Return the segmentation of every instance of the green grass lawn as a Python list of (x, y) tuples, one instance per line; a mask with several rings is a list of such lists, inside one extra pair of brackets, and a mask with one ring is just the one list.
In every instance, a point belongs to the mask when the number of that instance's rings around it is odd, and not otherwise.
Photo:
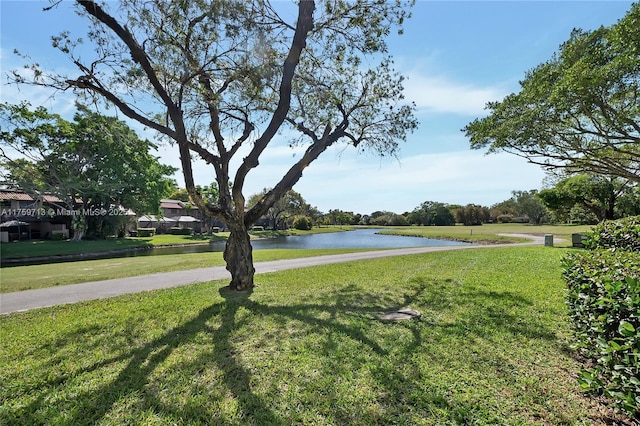
[[(0, 293), (2, 293), (104, 280), (157, 273), (225, 265), (221, 252), (209, 252), (185, 254), (144, 256), (79, 261), (38, 265), (8, 267), (0, 269)], [(279, 249), (253, 251), (255, 262), (346, 253), (351, 252), (365, 251), (369, 249), (313, 249), (301, 250)]]
[[(0, 318), (0, 424), (119, 425), (123, 424), (256, 425), (441, 425), (612, 424), (602, 417), (608, 410), (598, 401), (585, 398), (574, 378), (579, 367), (566, 342), (567, 326), (559, 261), (566, 249), (538, 247), (517, 247), (443, 252), (315, 267), (256, 276), (257, 287), (251, 295), (230, 294), (222, 288), (227, 282), (213, 282), (7, 315)], [(419, 320), (391, 323), (378, 320), (379, 312), (408, 306), (423, 313)]]
[(581, 225), (577, 226), (571, 225), (544, 225), (538, 226), (526, 224), (485, 224), (481, 226), (429, 226), (431, 227), (420, 226), (388, 228), (381, 232), (385, 234), (401, 235), (442, 239), (460, 240), (478, 243), (494, 243), (517, 242), (520, 240), (509, 237), (500, 236), (497, 234), (526, 234), (539, 235), (552, 234), (559, 239), (563, 239), (567, 242), (557, 244), (559, 245), (571, 246), (571, 233), (583, 233), (591, 229), (591, 225)]
[[(170, 245), (199, 244), (205, 244), (211, 241), (225, 241), (229, 234), (225, 232), (207, 236), (156, 235), (152, 237), (145, 237), (114, 239), (91, 241), (26, 241), (10, 243), (0, 244), (0, 259), (63, 255), (121, 250)], [(550, 225), (536, 226), (517, 224), (490, 224), (477, 227), (454, 226), (448, 227), (403, 227), (389, 228), (380, 232), (400, 235), (417, 236), (433, 238), (460, 240), (489, 243), (504, 242), (519, 242), (513, 238), (496, 236), (500, 233), (529, 233), (541, 235), (547, 233), (552, 233), (570, 241), (570, 234), (587, 230), (590, 226), (554, 226)], [(285, 231), (252, 231), (252, 238), (266, 238), (285, 235), (304, 235), (316, 233), (337, 232), (346, 231), (354, 228), (348, 226), (342, 227), (331, 226), (327, 227), (316, 227), (309, 231), (303, 231), (292, 229)]]
[[(221, 253), (195, 253), (187, 254), (89, 260), (52, 264), (14, 267), (0, 269), (0, 293), (119, 278), (156, 273), (224, 265)], [(589, 227), (549, 226), (536, 227), (516, 224), (500, 224), (469, 228), (461, 226), (449, 227), (407, 227), (387, 229), (380, 232), (387, 233), (400, 233), (404, 235), (451, 239), (470, 239), (476, 242), (520, 242), (524, 240), (495, 236), (499, 233), (532, 233), (539, 234), (552, 233), (570, 241), (570, 234), (574, 232), (584, 232)], [(76, 244), (80, 247), (85, 244), (98, 248), (104, 243), (125, 242), (131, 240), (156, 245), (203, 243), (202, 238), (170, 235), (158, 235), (151, 238), (146, 238), (119, 240), (75, 242), (28, 242), (5, 244), (1, 248), (24, 245), (25, 250), (31, 245), (34, 251), (43, 243), (49, 243), (61, 245), (68, 244), (70, 248)], [(254, 261), (262, 261), (359, 251), (355, 249), (341, 250), (259, 250), (254, 252)], [(316, 228), (324, 232), (334, 232), (349, 228)], [(262, 236), (268, 235), (271, 231), (259, 231)], [(471, 230), (475, 239), (469, 238)]]

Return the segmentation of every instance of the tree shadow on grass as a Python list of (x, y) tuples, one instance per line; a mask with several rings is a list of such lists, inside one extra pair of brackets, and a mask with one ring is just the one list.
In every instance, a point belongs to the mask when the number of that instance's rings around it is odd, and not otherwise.
[[(224, 309), (224, 303), (219, 303), (202, 310), (196, 317), (175, 328), (146, 344), (124, 352), (117, 356), (102, 361), (80, 371), (74, 371), (72, 375), (77, 376), (97, 370), (115, 363), (128, 360), (125, 367), (121, 370), (115, 379), (97, 389), (78, 395), (77, 404), (65, 419), (65, 423), (76, 425), (87, 425), (99, 423), (120, 400), (128, 395), (149, 395), (145, 391), (150, 376), (157, 367), (166, 360), (174, 349), (192, 340), (197, 333), (204, 329), (207, 321), (211, 318), (222, 313)], [(32, 406), (26, 409), (24, 413), (34, 413), (39, 409), (40, 401), (35, 401)], [(147, 406), (153, 406), (155, 401), (147, 401)]]
[[(156, 412), (160, 418), (198, 424), (233, 424), (289, 425), (301, 421), (291, 410), (278, 410), (266, 396), (255, 390), (252, 369), (237, 351), (235, 334), (242, 325), (240, 311), (274, 320), (282, 320), (303, 324), (305, 333), (314, 334), (325, 342), (316, 356), (324, 358), (317, 369), (332, 380), (366, 368), (365, 364), (373, 359), (372, 377), (377, 383), (374, 387), (381, 396), (374, 397), (381, 409), (372, 415), (385, 423), (411, 406), (418, 411), (436, 408), (450, 410), (450, 403), (444, 395), (438, 392), (408, 395), (408, 390), (420, 388), (419, 376), (411, 374), (411, 367), (418, 367), (414, 354), (423, 349), (424, 334), (438, 325), (427, 316), (420, 320), (384, 324), (377, 318), (380, 312), (415, 305), (418, 309), (435, 310), (447, 308), (446, 295), (437, 293), (452, 284), (417, 280), (401, 291), (386, 293), (367, 293), (358, 285), (346, 286), (315, 299), (292, 305), (273, 305), (251, 300), (250, 295), (219, 289), (224, 302), (214, 304), (200, 311), (198, 315), (145, 344), (126, 349), (117, 355), (69, 373), (60, 373), (38, 387), (52, 389), (71, 378), (94, 372), (119, 363), (126, 362), (111, 381), (98, 383), (98, 387), (79, 392), (61, 418), (64, 424), (83, 425), (95, 424), (112, 415), (114, 410), (122, 410), (123, 401), (130, 397), (137, 401), (131, 410)], [(216, 398), (230, 398), (238, 406), (236, 417), (230, 418), (222, 412), (199, 405), (197, 401), (188, 397), (179, 402), (162, 400), (160, 390), (149, 387), (163, 385), (156, 377), (165, 368), (179, 369), (187, 376), (209, 369), (219, 370), (225, 390), (198, 389), (191, 393), (202, 392), (209, 403)], [(447, 332), (463, 335), (486, 333), (485, 326), (508, 327), (513, 332), (541, 338), (552, 338), (554, 334), (535, 325), (521, 324), (509, 317), (510, 313), (496, 308), (500, 301), (525, 306), (528, 302), (514, 294), (477, 293), (468, 295), (469, 302), (475, 297), (488, 298), (496, 302), (489, 314), (482, 317), (483, 326), (477, 325), (471, 317), (464, 327), (451, 326)], [(367, 407), (344, 406), (344, 395), (330, 386), (321, 393), (328, 400), (325, 415), (330, 416), (334, 423), (348, 424)], [(27, 406), (15, 409), (12, 419), (19, 423), (39, 423), (34, 414), (48, 409), (48, 394), (44, 393)], [(201, 339), (203, 335), (211, 342), (191, 359), (183, 360), (171, 368), (171, 355)], [(341, 360), (336, 353), (343, 341), (348, 341), (351, 358)], [(72, 331), (58, 342), (63, 345), (83, 337)], [(402, 341), (388, 337), (395, 334), (404, 336)]]
[[(153, 375), (165, 364), (175, 350), (190, 344), (204, 332), (210, 336), (212, 351), (203, 352), (187, 365), (183, 362), (176, 367), (188, 371), (199, 368), (215, 367), (220, 371), (227, 390), (238, 403), (243, 423), (286, 425), (295, 422), (285, 414), (274, 411), (263, 397), (253, 392), (251, 384), (251, 371), (236, 354), (232, 339), (237, 326), (237, 316), (239, 309), (245, 309), (257, 315), (278, 316), (305, 323), (310, 327), (318, 329), (330, 329), (368, 347), (377, 354), (383, 357), (386, 351), (360, 328), (346, 325), (335, 321), (340, 312), (350, 311), (352, 315), (360, 311), (361, 305), (338, 303), (330, 305), (316, 304), (289, 306), (269, 306), (250, 300), (248, 294), (231, 292), (223, 288), (219, 292), (225, 300), (201, 310), (198, 315), (143, 345), (130, 342), (131, 349), (121, 350), (113, 356), (102, 359), (87, 366), (72, 369), (56, 368), (57, 364), (63, 364), (67, 355), (66, 347), (100, 334), (104, 331), (97, 327), (83, 327), (61, 334), (57, 338), (42, 345), (41, 352), (52, 354), (39, 366), (43, 370), (47, 370), (46, 377), (34, 383), (33, 388), (21, 390), (40, 394), (25, 406), (5, 411), (0, 420), (4, 417), (10, 423), (34, 424), (40, 423), (43, 417), (58, 415), (66, 424), (81, 425), (96, 424), (110, 414), (114, 408), (131, 396), (143, 400), (136, 404), (136, 410), (160, 410), (164, 416), (209, 424), (226, 424), (230, 420), (223, 416), (216, 418), (215, 413), (198, 411), (198, 407), (171, 406), (162, 401), (148, 388)], [(110, 382), (99, 382), (97, 388), (78, 392), (73, 401), (59, 402), (64, 408), (50, 404), (51, 392), (73, 380), (106, 369), (123, 362), (127, 363)], [(86, 345), (86, 351), (96, 351), (105, 342), (101, 337)], [(330, 317), (325, 319), (316, 317), (317, 311), (330, 312)], [(213, 319), (221, 325), (216, 328), (209, 324)], [(367, 313), (373, 314), (375, 309), (368, 309)], [(339, 299), (340, 295), (331, 295)]]
[[(464, 389), (467, 377), (475, 376), (474, 365), (481, 365), (481, 373), (487, 381), (499, 381), (506, 375), (517, 376), (511, 367), (518, 362), (501, 353), (505, 346), (504, 341), (513, 338), (513, 342), (532, 341), (543, 341), (552, 346), (556, 346), (558, 337), (554, 327), (529, 315), (521, 316), (518, 312), (535, 308), (534, 303), (516, 292), (506, 291), (492, 291), (477, 287), (459, 288), (454, 280), (430, 280), (418, 277), (411, 280), (410, 287), (423, 289), (415, 301), (415, 307), (423, 313), (419, 321), (405, 321), (390, 325), (397, 330), (403, 330), (412, 334), (412, 338), (404, 342), (401, 350), (394, 353), (393, 365), (398, 368), (389, 368), (383, 365), (376, 366), (375, 371), (376, 380), (385, 386), (384, 400), (389, 418), (404, 418), (409, 423), (421, 421), (420, 417), (406, 417), (421, 412), (447, 424), (472, 424), (478, 421), (487, 421), (486, 413), (491, 411), (491, 404), (485, 405), (485, 401), (455, 397), (458, 384)], [(446, 371), (446, 375), (461, 381), (461, 385), (453, 381), (449, 387), (444, 383), (429, 376), (440, 369), (422, 368), (424, 363), (438, 364), (441, 360), (450, 365)], [(469, 371), (454, 370), (466, 362), (464, 369)], [(416, 353), (422, 353), (427, 355), (416, 357)]]

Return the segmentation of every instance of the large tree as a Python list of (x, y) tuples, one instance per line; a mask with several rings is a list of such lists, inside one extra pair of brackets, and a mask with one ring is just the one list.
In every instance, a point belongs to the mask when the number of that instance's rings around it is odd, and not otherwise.
[(329, 225), (353, 225), (358, 223), (356, 219), (357, 215), (352, 212), (344, 211), (337, 209), (330, 209), (328, 213), (324, 214), (323, 219), (323, 223)]
[(63, 201), (61, 207), (74, 212), (72, 223), (75, 238), (79, 239), (86, 233), (100, 238), (122, 223), (119, 206), (140, 213), (158, 211), (160, 200), (171, 188), (171, 176), (177, 169), (162, 164), (151, 153), (157, 147), (147, 140), (140, 139), (125, 123), (113, 117), (104, 117), (81, 106), (71, 122), (40, 107), (32, 110), (29, 104), (23, 103), (18, 105), (0, 104), (0, 174), (4, 182), (34, 195), (45, 193), (53, 194)]
[(449, 204), (430, 201), (426, 201), (414, 209), (408, 216), (408, 222), (412, 224), (428, 226), (446, 226), (455, 225), (456, 221)]
[(512, 198), (518, 213), (529, 217), (529, 222), (539, 226), (544, 220), (548, 218), (548, 210), (538, 197), (538, 190), (531, 190), (529, 191), (512, 191)]
[[(108, 101), (127, 116), (158, 132), (177, 145), (186, 187), (191, 200), (202, 210), (223, 220), (231, 231), (223, 256), (232, 277), (230, 288), (240, 290), (253, 288), (254, 270), (248, 228), (300, 179), (305, 168), (334, 143), (343, 141), (363, 150), (372, 149), (380, 153), (393, 155), (408, 132), (417, 126), (412, 106), (403, 102), (403, 78), (393, 70), (384, 37), (407, 17), (410, 0), (319, 1), (303, 0), (290, 3), (261, 0), (155, 0), (131, 0), (102, 4), (86, 0), (76, 0), (79, 12), (91, 20), (92, 27), (86, 39), (93, 47), (94, 56), (79, 47), (80, 41), (66, 33), (54, 38), (54, 45), (67, 55), (80, 71), (75, 75), (55, 75), (36, 70), (34, 83), (63, 90), (70, 89)], [(306, 151), (294, 159), (291, 166), (269, 192), (251, 208), (247, 210), (243, 190), (247, 175), (259, 165), (261, 156), (279, 133), (290, 138), (290, 144), (306, 144)], [(218, 203), (214, 206), (206, 204), (196, 190), (193, 174), (192, 157), (200, 158), (210, 165), (220, 190)], [(16, 78), (24, 83), (23, 73), (16, 72)], [(69, 3), (58, 2), (58, 10)]]
[(623, 18), (610, 27), (602, 27), (594, 31), (573, 30), (569, 39), (550, 60), (527, 72), (519, 93), (510, 94), (500, 102), (491, 102), (486, 106), (490, 112), (488, 116), (473, 121), (463, 129), (470, 138), (471, 147), (476, 149), (488, 147), (490, 152), (505, 151), (525, 158), (531, 163), (541, 165), (548, 169), (562, 168), (571, 173), (588, 172), (640, 181), (640, 4), (635, 3)]
[(482, 225), (483, 223), (487, 223), (490, 219), (490, 212), (488, 208), (479, 205), (473, 204), (468, 204), (467, 206), (458, 208), (455, 211), (455, 221), (463, 224), (466, 226), (473, 226)]

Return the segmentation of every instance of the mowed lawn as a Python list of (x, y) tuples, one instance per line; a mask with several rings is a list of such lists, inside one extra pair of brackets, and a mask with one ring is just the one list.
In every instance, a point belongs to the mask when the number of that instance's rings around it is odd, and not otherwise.
[[(221, 252), (201, 253), (92, 260), (81, 260), (72, 262), (27, 266), (8, 267), (0, 269), (0, 293), (10, 292), (95, 281), (157, 273), (224, 265)], [(490, 224), (477, 227), (456, 226), (444, 227), (400, 227), (381, 229), (380, 233), (455, 240), (463, 240), (481, 244), (526, 242), (527, 239), (497, 236), (502, 233), (513, 233), (541, 235), (550, 234), (557, 236), (555, 245), (570, 246), (571, 233), (586, 232), (591, 226), (556, 226), (552, 225), (536, 226), (517, 224)], [(14, 253), (51, 253), (59, 251), (79, 250), (83, 245), (89, 252), (93, 248), (113, 245), (119, 242), (125, 244), (135, 239), (78, 242), (72, 241), (55, 242), (51, 241), (42, 241), (14, 243), (2, 246), (2, 254), (6, 254), (8, 247)], [(293, 250), (254, 250), (254, 258), (256, 262), (298, 257), (304, 257), (360, 251), (365, 249), (319, 249)], [(167, 235), (157, 235), (152, 238), (138, 239), (138, 243), (151, 244), (155, 245), (204, 242), (200, 237), (191, 237)], [(344, 231), (351, 228), (326, 227), (314, 229), (314, 232), (335, 232)], [(260, 235), (267, 236), (270, 231), (263, 231)], [(565, 242), (560, 242), (558, 238), (563, 238)]]
[(424, 226), (394, 227), (385, 229), (382, 233), (388, 234), (430, 238), (459, 240), (483, 244), (496, 243), (523, 242), (512, 237), (507, 237), (499, 234), (527, 234), (540, 236), (549, 234), (554, 235), (555, 245), (571, 246), (571, 234), (588, 232), (593, 227), (589, 225), (538, 225), (507, 223), (497, 223), (495, 224), (485, 224), (481, 226)]
[[(213, 282), (8, 315), (0, 318), (0, 424), (118, 425), (122, 424), (179, 425), (446, 425), (605, 424), (608, 411), (601, 402), (583, 396), (574, 377), (580, 367), (569, 348), (560, 261), (567, 249), (536, 247), (511, 247), (434, 253), (305, 268), (257, 276), (257, 287), (251, 295), (229, 294), (223, 287), (227, 282)], [(421, 311), (420, 319), (402, 322), (383, 322), (377, 314), (404, 306)]]
[[(109, 259), (89, 260), (38, 265), (7, 267), (0, 269), (0, 293), (4, 293), (104, 280), (129, 277), (156, 273), (212, 267), (225, 265), (221, 251), (200, 253), (113, 258)], [(366, 249), (309, 249), (301, 250), (281, 249), (255, 250), (253, 256), (255, 262), (338, 254), (351, 252), (366, 251)]]
[(193, 236), (171, 235), (164, 234), (151, 237), (126, 238), (80, 241), (66, 240), (62, 241), (40, 240), (30, 240), (17, 242), (5, 243), (0, 246), (1, 250), (0, 256), (2, 259), (39, 257), (67, 255), (74, 255), (92, 253), (105, 253), (117, 251), (150, 248), (155, 246), (172, 245), (206, 244), (213, 238), (224, 241), (224, 238), (217, 236), (212, 237), (206, 236)]

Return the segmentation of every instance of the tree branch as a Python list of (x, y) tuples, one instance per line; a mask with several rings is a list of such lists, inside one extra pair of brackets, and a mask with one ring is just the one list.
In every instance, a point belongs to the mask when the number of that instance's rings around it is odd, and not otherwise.
[(133, 60), (141, 66), (152, 86), (167, 108), (167, 112), (175, 128), (174, 139), (178, 144), (185, 185), (192, 200), (202, 211), (208, 211), (208, 207), (196, 190), (195, 185), (186, 129), (181, 109), (173, 101), (160, 81), (144, 50), (137, 42), (132, 34), (126, 27), (122, 27), (119, 23), (92, 0), (76, 0), (89, 14), (112, 30), (129, 49)]
[(124, 115), (169, 137), (173, 139), (177, 139), (177, 135), (175, 131), (152, 120), (137, 112), (126, 103), (112, 93), (101, 86), (93, 83), (90, 79), (82, 77), (75, 80), (66, 80), (66, 83), (70, 86), (91, 91), (98, 94), (114, 104)]
[(345, 135), (339, 130), (329, 133), (330, 127), (326, 126), (325, 133), (321, 139), (309, 146), (302, 158), (291, 167), (279, 182), (258, 201), (245, 215), (245, 224), (249, 225), (254, 223), (279, 199), (297, 183), (302, 176), (304, 169), (335, 142)]
[(290, 107), (293, 78), (303, 50), (306, 46), (306, 40), (309, 33), (313, 28), (313, 14), (316, 3), (312, 0), (299, 1), (296, 30), (286, 59), (283, 66), (283, 73), (279, 90), (279, 99), (278, 104), (264, 133), (256, 141), (250, 154), (246, 157), (237, 171), (234, 180), (233, 197), (239, 215), (244, 208), (244, 198), (241, 193), (247, 173), (258, 165), (259, 157), (285, 120)]
[(158, 78), (143, 48), (137, 42), (134, 37), (126, 28), (121, 26), (117, 21), (92, 0), (75, 0), (92, 16), (112, 30), (128, 48), (131, 54), (133, 60), (141, 66), (154, 89), (168, 109), (176, 127), (181, 120), (179, 108), (173, 101)]

